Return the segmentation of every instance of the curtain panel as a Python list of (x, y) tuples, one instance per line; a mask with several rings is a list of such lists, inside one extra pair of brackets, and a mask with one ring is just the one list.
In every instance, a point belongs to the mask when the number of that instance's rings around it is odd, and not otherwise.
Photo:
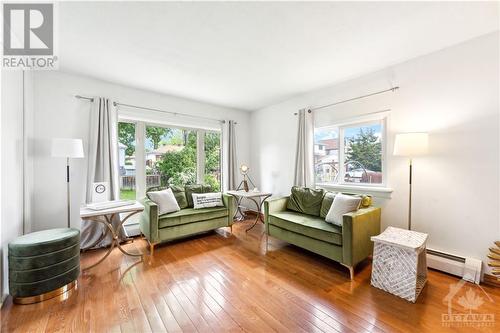
[(312, 110), (302, 109), (298, 113), (298, 129), (295, 164), (294, 185), (304, 187), (314, 187), (314, 159), (313, 155), (314, 147), (314, 122)]
[[(86, 189), (86, 203), (91, 203), (92, 197), (92, 186), (94, 182), (108, 182), (110, 191), (110, 200), (115, 200), (119, 199), (119, 183), (118, 150), (117, 115), (117, 111), (112, 101), (106, 98), (96, 97), (92, 103), (90, 118), (89, 145), (88, 150), (88, 163)], [(111, 245), (111, 234), (104, 237), (106, 225), (100, 223), (82, 220), (81, 231), (81, 248), (105, 247)], [(115, 228), (120, 222), (119, 216), (115, 216), (112, 222)], [(119, 233), (120, 240), (124, 239), (124, 231), (122, 227)]]

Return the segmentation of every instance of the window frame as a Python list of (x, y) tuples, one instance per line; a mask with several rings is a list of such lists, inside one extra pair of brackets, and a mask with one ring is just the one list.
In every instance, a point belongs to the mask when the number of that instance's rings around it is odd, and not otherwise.
[[(318, 129), (337, 128), (338, 130), (339, 149), (338, 156), (339, 169), (338, 180), (337, 182), (327, 182), (315, 183), (319, 186), (331, 187), (340, 186), (344, 187), (375, 188), (385, 188), (387, 185), (387, 129), (388, 115), (379, 115), (377, 116), (356, 118), (324, 126), (314, 127), (314, 132)], [(371, 125), (379, 123), (382, 127), (381, 134), (381, 143), (382, 183), (361, 183), (345, 182), (345, 176), (344, 164), (345, 160), (345, 132), (346, 128), (359, 127), (366, 125)], [(316, 169), (313, 165), (314, 175), (314, 179), (316, 179)], [(314, 148), (315, 142), (313, 142), (313, 152)]]
[[(159, 127), (193, 131), (196, 133), (197, 137), (196, 153), (197, 158), (196, 163), (196, 177), (198, 183), (201, 179), (202, 183), (205, 176), (205, 164), (206, 158), (204, 141), (206, 132), (215, 132), (220, 134), (220, 149), (219, 156), (221, 175), (220, 187), (222, 192), (223, 186), (224, 173), (223, 162), (223, 133), (222, 129), (182, 126), (169, 124), (168, 122), (155, 122), (138, 120), (136, 117), (130, 118), (124, 116), (117, 116), (117, 129), (118, 127), (118, 123), (131, 123), (135, 124), (135, 139), (136, 145), (135, 149), (136, 159), (136, 199), (139, 199), (145, 196), (147, 188), (146, 181), (146, 152), (145, 148), (146, 138), (146, 127)], [(139, 175), (138, 158), (138, 153), (143, 161), (140, 168), (143, 172)], [(199, 158), (203, 158), (202, 168), (200, 167)], [(198, 144), (201, 142), (203, 143), (202, 145)], [(117, 141), (119, 143), (119, 137)]]

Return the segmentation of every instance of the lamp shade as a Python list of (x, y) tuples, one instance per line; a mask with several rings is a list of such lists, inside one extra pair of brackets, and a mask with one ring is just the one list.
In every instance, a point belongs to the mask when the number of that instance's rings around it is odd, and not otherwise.
[(52, 141), (51, 153), (52, 157), (80, 158), (84, 157), (83, 147), (83, 143), (81, 139), (54, 138)]
[(428, 152), (428, 133), (399, 133), (401, 134), (396, 134), (394, 148), (394, 155), (399, 156), (414, 156), (423, 155)]

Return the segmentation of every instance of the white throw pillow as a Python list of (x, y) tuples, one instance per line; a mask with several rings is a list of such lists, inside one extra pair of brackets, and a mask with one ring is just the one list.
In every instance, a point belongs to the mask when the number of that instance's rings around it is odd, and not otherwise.
[(222, 195), (219, 191), (214, 193), (193, 193), (192, 195), (193, 199), (194, 209), (206, 208), (224, 206), (222, 199)]
[(359, 207), (361, 202), (361, 198), (356, 196), (344, 195), (340, 193), (336, 195), (325, 219), (325, 221), (334, 224), (341, 226), (343, 225), (343, 215), (350, 212), (356, 211)]
[(179, 211), (180, 208), (176, 200), (171, 188), (160, 191), (148, 192), (147, 194), (148, 198), (158, 205), (159, 215)]

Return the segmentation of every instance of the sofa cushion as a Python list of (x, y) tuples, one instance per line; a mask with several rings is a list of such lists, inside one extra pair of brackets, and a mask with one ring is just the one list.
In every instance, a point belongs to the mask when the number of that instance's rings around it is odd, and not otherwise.
[(324, 194), (324, 189), (319, 189), (317, 190), (303, 187), (293, 186), (291, 190), (291, 194), (287, 204), (287, 209), (301, 213), (315, 216), (319, 216), (322, 202)]
[(172, 185), (170, 187), (180, 208), (183, 209), (188, 207), (188, 204), (184, 187)]
[(211, 187), (208, 185), (196, 184), (193, 184), (189, 185), (185, 185), (185, 194), (187, 201), (188, 205), (191, 209), (194, 205), (192, 195), (192, 193), (206, 193), (211, 192)]
[(335, 195), (338, 193), (332, 192), (326, 192), (323, 198), (320, 211), (320, 217), (324, 219), (328, 213), (335, 197)]
[(167, 189), (159, 191), (152, 191), (147, 193), (148, 198), (155, 203), (158, 207), (158, 211), (159, 215), (173, 212), (181, 210), (171, 188), (167, 188)]
[(283, 211), (269, 215), (268, 223), (287, 230), (329, 243), (337, 245), (342, 245), (342, 228), (338, 226), (327, 223), (322, 218), (310, 216), (301, 213), (290, 211)]
[(334, 199), (334, 200), (326, 217), (324, 221), (335, 224), (339, 226), (343, 226), (343, 215), (348, 213), (357, 211), (360, 206), (362, 198), (359, 196), (354, 196), (339, 194), (337, 194)]
[(173, 226), (197, 222), (228, 216), (228, 209), (225, 207), (215, 207), (211, 208), (204, 208), (200, 209), (188, 208), (175, 212), (161, 215), (159, 217), (158, 225), (159, 229)]
[[(320, 213), (320, 217), (325, 218), (328, 213), (333, 202), (334, 197), (338, 193), (334, 192), (326, 192), (323, 199), (321, 206)], [(361, 200), (360, 208), (366, 208), (371, 206), (372, 204), (372, 197), (368, 195), (360, 194), (348, 194), (346, 195), (351, 195), (359, 197), (363, 200)]]

